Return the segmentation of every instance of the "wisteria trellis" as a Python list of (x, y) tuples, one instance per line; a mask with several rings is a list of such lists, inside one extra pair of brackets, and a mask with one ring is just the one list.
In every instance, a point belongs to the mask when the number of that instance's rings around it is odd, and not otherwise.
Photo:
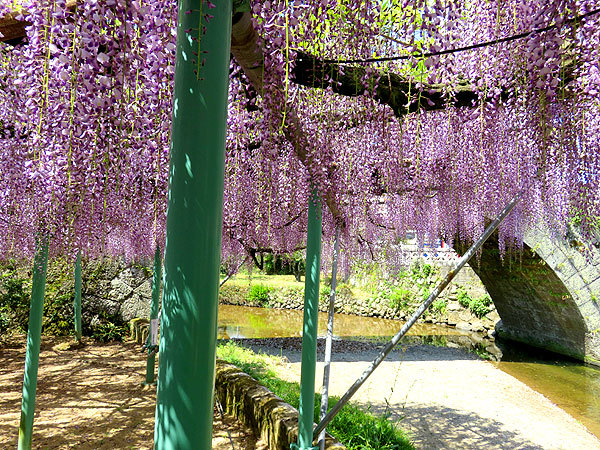
[[(501, 247), (512, 243), (530, 223), (546, 219), (558, 233), (573, 219), (589, 232), (600, 218), (600, 156), (598, 137), (600, 130), (600, 13), (573, 20), (600, 7), (598, 2), (585, 0), (464, 2), (460, 1), (289, 0), (253, 2), (251, 14), (261, 56), (259, 83), (233, 59), (231, 64), (223, 239), (224, 258), (265, 251), (286, 252), (304, 248), (309, 178), (327, 201), (324, 210), (324, 234), (333, 237), (336, 223), (344, 227), (344, 244), (348, 255), (372, 251), (367, 243), (397, 237), (412, 228), (422, 237), (472, 238), (483, 230), (485, 217), (493, 215), (518, 191), (524, 190), (522, 203), (500, 229)], [(83, 0), (67, 5), (66, 0), (3, 0), (0, 16), (29, 22), (25, 41), (0, 44), (0, 257), (33, 254), (36, 231), (51, 230), (51, 253), (72, 253), (81, 247), (87, 256), (102, 253), (150, 257), (157, 242), (163, 244), (167, 195), (172, 87), (174, 70), (176, 3), (156, 0)], [(379, 56), (412, 55), (405, 60), (340, 64), (333, 79), (313, 77), (309, 84), (294, 71), (301, 51), (321, 61), (358, 60)], [(553, 29), (512, 41), (461, 52), (424, 58), (419, 53), (458, 48), (549, 26)], [(404, 107), (392, 109), (376, 92), (380, 84), (392, 81), (390, 73), (406, 81)], [(360, 89), (341, 95), (344, 73), (361, 73)], [(453, 99), (466, 89), (474, 95), (470, 105), (453, 106)], [(202, 50), (195, 57), (202, 65)]]

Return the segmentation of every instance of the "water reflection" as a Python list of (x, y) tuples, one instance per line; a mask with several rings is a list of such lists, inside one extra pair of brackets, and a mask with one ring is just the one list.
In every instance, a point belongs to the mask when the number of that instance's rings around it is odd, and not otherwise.
[[(299, 310), (287, 310), (225, 305), (219, 305), (218, 339), (237, 338), (301, 337), (303, 319), (303, 312)], [(364, 317), (340, 314), (336, 314), (334, 321), (334, 337), (386, 337), (393, 336), (405, 322), (395, 320)], [(409, 335), (430, 336), (464, 335), (470, 333), (431, 324), (415, 324), (408, 333)], [(325, 336), (327, 315), (319, 312), (318, 333), (320, 337)]]

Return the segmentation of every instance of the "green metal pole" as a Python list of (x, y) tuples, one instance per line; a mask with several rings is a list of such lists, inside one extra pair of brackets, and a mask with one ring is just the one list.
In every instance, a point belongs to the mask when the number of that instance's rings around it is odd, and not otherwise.
[(155, 363), (155, 356), (157, 347), (157, 343), (156, 339), (158, 330), (158, 312), (159, 304), (160, 284), (162, 275), (161, 272), (161, 259), (159, 246), (157, 246), (154, 259), (153, 278), (152, 295), (150, 317), (150, 326), (146, 346), (148, 350), (146, 377), (145, 384), (153, 384), (155, 381), (155, 375), (154, 371)]
[(316, 358), (317, 353), (318, 304), (319, 300), (320, 265), (321, 251), (322, 216), (320, 203), (317, 192), (313, 190), (309, 203), (308, 216), (305, 287), (304, 314), (301, 360), (301, 390), (299, 404), (299, 432), (297, 444), (292, 444), (290, 448), (301, 450), (318, 449), (318, 446), (312, 446), (313, 436)]
[[(216, 346), (219, 273), (221, 244), (226, 126), (232, 16), (232, 0), (219, 0), (212, 3), (200, 0), (179, 0), (175, 82), (173, 104), (171, 159), (165, 254), (165, 266), (155, 429), (155, 449), (199, 450), (212, 448), (213, 396)], [(214, 17), (206, 21), (207, 13)]]
[(48, 242), (49, 238), (47, 232), (38, 236), (36, 244), (36, 254), (34, 260), (32, 290), (28, 330), (22, 401), (18, 445), (18, 450), (29, 450), (32, 446), (32, 437), (38, 374), (42, 319), (48, 255)]
[(75, 267), (74, 279), (74, 318), (75, 336), (77, 342), (81, 342), (82, 336), (82, 332), (81, 315), (82, 311), (81, 300), (82, 282), (81, 259), (81, 251), (78, 251)]

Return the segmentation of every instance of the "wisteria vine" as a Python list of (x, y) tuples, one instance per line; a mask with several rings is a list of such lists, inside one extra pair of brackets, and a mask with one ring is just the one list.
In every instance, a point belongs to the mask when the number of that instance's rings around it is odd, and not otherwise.
[[(382, 242), (396, 242), (413, 229), (422, 243), (438, 238), (471, 240), (483, 230), (485, 220), (498, 211), (519, 191), (523, 201), (500, 229), (500, 248), (517, 245), (526, 227), (543, 220), (559, 234), (574, 221), (588, 235), (595, 233), (600, 215), (598, 135), (600, 131), (600, 27), (598, 14), (575, 20), (600, 6), (588, 0), (458, 2), (453, 0), (376, 1), (368, 0), (251, 1), (251, 12), (235, 12), (233, 21), (247, 16), (258, 37), (245, 62), (238, 56), (231, 61), (223, 234), (223, 259), (233, 260), (268, 252), (284, 254), (303, 249), (306, 229), (306, 205), (313, 185), (317, 187), (324, 204), (324, 250), (330, 253), (335, 227), (342, 227), (346, 268), (353, 256), (374, 256)], [(8, 18), (27, 23), (26, 38), (0, 45), (0, 230), (0, 257), (32, 254), (36, 232), (50, 230), (53, 253), (71, 253), (80, 247), (89, 256), (100, 254), (147, 257), (164, 241), (176, 20), (175, 2), (108, 0), (28, 0), (0, 5), (0, 25)], [(319, 76), (308, 67), (298, 76), (297, 61), (303, 53), (319, 61), (356, 61), (336, 65), (336, 72)], [(527, 36), (456, 53), (425, 57), (419, 55), (496, 40), (521, 33)], [(407, 55), (403, 60), (371, 61), (391, 55)], [(403, 100), (392, 108), (382, 93)], [(551, 25), (550, 29), (537, 33), (525, 33)], [(253, 67), (244, 63), (258, 57)]]

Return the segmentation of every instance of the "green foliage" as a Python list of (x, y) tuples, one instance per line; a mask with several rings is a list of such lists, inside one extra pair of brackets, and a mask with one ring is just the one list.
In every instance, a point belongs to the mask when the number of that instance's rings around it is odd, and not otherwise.
[(103, 342), (122, 341), (128, 335), (129, 331), (125, 323), (116, 315), (110, 315), (102, 311), (100, 322), (91, 326), (91, 337), (98, 341)]
[(431, 306), (433, 310), (441, 314), (445, 314), (447, 309), (448, 301), (446, 298), (438, 298), (433, 302)]
[(264, 306), (268, 305), (269, 301), (269, 295), (271, 288), (262, 284), (255, 284), (257, 285), (252, 285), (248, 294), (248, 299), (250, 302)]
[(59, 294), (52, 298), (47, 297), (44, 306), (44, 316), (42, 326), (42, 332), (53, 335), (71, 335), (74, 331), (74, 322), (73, 301), (74, 299), (72, 294)]
[(414, 261), (411, 265), (409, 270), (411, 277), (415, 280), (421, 278), (425, 278), (429, 275), (433, 273), (433, 267), (429, 264), (423, 264), (419, 261)]
[(388, 296), (388, 303), (390, 307), (399, 310), (406, 310), (412, 301), (414, 297), (414, 295), (411, 290), (403, 286), (401, 286), (392, 290)]
[[(320, 288), (319, 296), (319, 300), (321, 303), (326, 302), (328, 302), (331, 294), (331, 286), (329, 285), (321, 285)], [(336, 291), (337, 293), (337, 288)]]
[(492, 311), (492, 301), (490, 296), (486, 294), (482, 296), (477, 298), (473, 298), (468, 294), (464, 288), (459, 288), (457, 295), (457, 299), (460, 305), (471, 310), (471, 312), (479, 318), (480, 318)]
[(469, 308), (471, 302), (471, 298), (470, 296), (465, 289), (461, 287), (457, 291), (457, 299), (460, 305), (464, 307), (465, 308)]
[(421, 301), (424, 302), (425, 302), (431, 293), (431, 291), (429, 287), (425, 287), (422, 293), (421, 294)]
[[(341, 410), (328, 427), (327, 431), (350, 450), (401, 449), (410, 449), (414, 448), (404, 433), (388, 420), (389, 415), (376, 416), (351, 404), (347, 404)], [(298, 409), (300, 392), (299, 384), (282, 380), (277, 376), (275, 358), (262, 354), (257, 354), (248, 349), (242, 348), (231, 342), (217, 347), (217, 356), (235, 365), (256, 379), (270, 390), (292, 406)], [(315, 399), (315, 421), (319, 422), (320, 401), (320, 395), (316, 394)], [(339, 399), (335, 397), (330, 397), (329, 406), (334, 406)]]
[(11, 318), (10, 314), (6, 311), (0, 309), (0, 336), (5, 335), (8, 330), (9, 332), (11, 322)]
[[(382, 416), (377, 416), (365, 412), (353, 405), (346, 405), (334, 419), (328, 429), (332, 434), (349, 449), (412, 449), (414, 448), (404, 433), (396, 427), (394, 423), (389, 420), (390, 413), (387, 413)], [(334, 406), (338, 399), (333, 397), (329, 403), (330, 407)], [(318, 407), (316, 413), (316, 418), (318, 422)]]
[(20, 278), (15, 268), (9, 268), (2, 276), (0, 286), (0, 332), (4, 333), (10, 330), (20, 332), (24, 332), (28, 330), (29, 308), (30, 296), (27, 292), (26, 283), (26, 279)]
[(486, 294), (478, 298), (473, 299), (470, 305), (471, 310), (476, 316), (480, 318), (491, 312), (492, 308), (490, 306), (492, 303), (490, 296)]
[(282, 255), (264, 254), (263, 259), (263, 272), (268, 275), (291, 275), (299, 272), (303, 272), (305, 267), (304, 260), (300, 252), (296, 252), (291, 255)]
[(428, 277), (429, 275), (433, 274), (433, 267), (429, 264), (423, 264), (421, 268), (421, 273), (422, 273), (424, 277)]

